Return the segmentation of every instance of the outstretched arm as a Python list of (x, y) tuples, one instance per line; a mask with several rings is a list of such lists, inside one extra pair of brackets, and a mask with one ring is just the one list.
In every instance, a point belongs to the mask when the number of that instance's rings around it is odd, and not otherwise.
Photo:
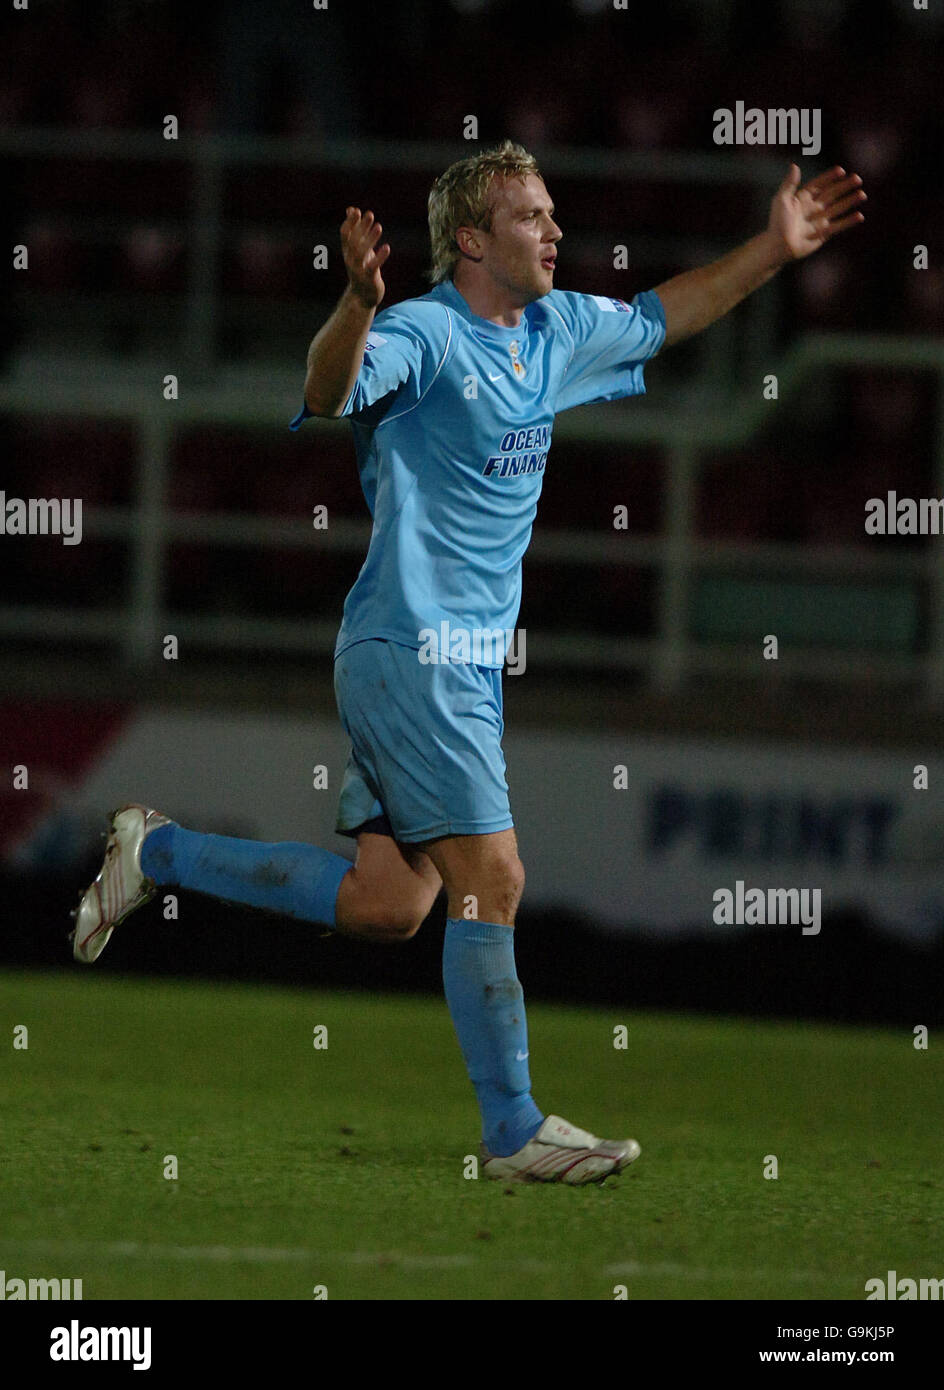
[(767, 229), (714, 263), (681, 274), (655, 287), (665, 312), (667, 332), (663, 346), (669, 346), (709, 326), (773, 276), (783, 265), (810, 255), (835, 235), (865, 220), (862, 212), (853, 210), (866, 198), (859, 175), (847, 175), (840, 166), (816, 176), (800, 189), (800, 169), (793, 164), (773, 200)]
[(342, 249), (348, 274), (348, 284), (337, 306), (309, 347), (304, 397), (308, 409), (313, 415), (334, 418), (339, 416), (353, 389), (362, 363), (366, 341), (376, 311), (386, 291), (380, 270), (390, 254), (389, 243), (378, 247), (382, 228), (369, 210), (362, 215), (359, 208), (349, 208), (341, 230)]

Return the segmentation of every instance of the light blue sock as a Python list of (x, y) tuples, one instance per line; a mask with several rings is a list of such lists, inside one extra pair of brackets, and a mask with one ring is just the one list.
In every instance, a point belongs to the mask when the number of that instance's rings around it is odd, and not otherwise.
[(141, 871), (159, 885), (185, 888), (229, 902), (266, 909), (300, 920), (336, 927), (336, 903), (341, 881), (352, 865), (348, 860), (312, 845), (287, 842), (273, 844), (189, 831), (173, 823), (157, 827), (145, 837), (141, 854)]
[(443, 955), (443, 979), (447, 1003), (481, 1110), (483, 1143), (492, 1154), (504, 1157), (516, 1152), (536, 1133), (545, 1118), (531, 1097), (526, 1019), (522, 986), (516, 975), (512, 927), (479, 921), (449, 918), (446, 925)]

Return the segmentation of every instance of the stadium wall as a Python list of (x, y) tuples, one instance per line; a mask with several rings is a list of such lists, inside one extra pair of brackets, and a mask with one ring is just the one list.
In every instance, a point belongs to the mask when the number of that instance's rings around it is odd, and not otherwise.
[[(836, 750), (815, 745), (524, 729), (507, 733), (505, 755), (528, 886), (519, 920), (518, 969), (532, 996), (580, 1002), (929, 1025), (944, 1012), (937, 983), (944, 960), (944, 892), (937, 852), (941, 837), (944, 759), (927, 766), (926, 790), (918, 752)], [(0, 797), (0, 884), (9, 908), (2, 949), (6, 964), (72, 969), (68, 912), (99, 865), (105, 814), (124, 800), (143, 800), (194, 828), (269, 840), (308, 839), (351, 857), (353, 846), (333, 831), (336, 796), (349, 745), (330, 719), (175, 711), (133, 704), (102, 709), (44, 700), (30, 710), (29, 786)], [(440, 992), (441, 899), (419, 936), (405, 946), (387, 947), (326, 935), (317, 929), (179, 892), (170, 910), (163, 893), (116, 934), (102, 963), (107, 970), (279, 980), (317, 986)], [(822, 907), (815, 924), (747, 917), (743, 925), (717, 921), (719, 890), (736, 895), (740, 889), (819, 890)]]
[[(944, 876), (940, 863), (944, 809), (944, 761), (916, 750), (867, 751), (782, 743), (525, 729), (507, 731), (504, 742), (512, 801), (532, 909), (570, 912), (605, 930), (667, 937), (696, 932), (716, 937), (722, 930), (715, 895), (736, 886), (819, 891), (824, 910), (863, 913), (889, 933), (932, 941), (944, 928)], [(138, 708), (114, 709), (107, 719), (51, 705), (40, 713), (33, 787), (12, 793), (2, 854), (9, 865), (25, 869), (77, 863), (97, 841), (105, 811), (131, 799), (155, 806), (187, 826), (264, 840), (306, 840), (351, 857), (351, 841), (334, 834), (334, 807), (350, 745), (337, 723), (327, 719)], [(69, 723), (78, 736), (57, 741), (52, 732)]]

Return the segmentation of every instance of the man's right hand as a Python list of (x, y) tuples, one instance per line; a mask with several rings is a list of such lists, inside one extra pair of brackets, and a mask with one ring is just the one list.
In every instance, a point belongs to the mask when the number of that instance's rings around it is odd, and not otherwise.
[(351, 292), (368, 308), (378, 308), (384, 296), (385, 287), (380, 270), (390, 255), (390, 244), (377, 245), (382, 232), (382, 225), (376, 222), (370, 210), (362, 214), (359, 208), (349, 206), (345, 220), (340, 229), (343, 254)]

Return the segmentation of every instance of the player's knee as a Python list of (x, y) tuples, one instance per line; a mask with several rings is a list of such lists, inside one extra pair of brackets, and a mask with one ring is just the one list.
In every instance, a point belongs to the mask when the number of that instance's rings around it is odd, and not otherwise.
[(408, 940), (416, 935), (426, 918), (431, 906), (425, 895), (415, 895), (400, 902), (390, 910), (388, 918), (389, 929), (393, 938), (397, 940)]
[(520, 860), (516, 860), (514, 879), (514, 884), (516, 895), (516, 911), (524, 891), (525, 885), (525, 872), (524, 867)]
[(508, 888), (510, 893), (514, 895), (515, 904), (516, 908), (523, 894), (525, 885), (525, 871), (522, 861), (516, 856), (509, 866), (508, 877)]
[(403, 891), (394, 898), (386, 898), (376, 903), (371, 913), (372, 925), (381, 930), (390, 940), (405, 941), (416, 935), (429, 913), (435, 893), (431, 895), (426, 886), (415, 887), (411, 885), (410, 890)]
[(523, 894), (525, 883), (525, 873), (523, 864), (516, 854), (502, 860), (494, 869), (491, 875), (491, 896), (497, 905), (497, 914), (505, 921), (512, 922)]

